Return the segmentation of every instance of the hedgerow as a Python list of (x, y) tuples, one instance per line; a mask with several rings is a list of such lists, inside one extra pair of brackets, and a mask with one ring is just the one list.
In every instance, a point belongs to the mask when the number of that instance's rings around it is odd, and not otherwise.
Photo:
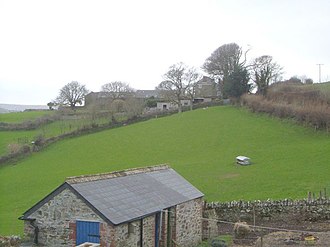
[(293, 119), (299, 123), (309, 126), (311, 126), (317, 130), (321, 129), (329, 131), (330, 123), (330, 101), (326, 93), (324, 93), (309, 87), (294, 85), (277, 85), (276, 87), (270, 88), (266, 96), (248, 94), (241, 96), (241, 104), (245, 106), (254, 112), (266, 113), (276, 117)]

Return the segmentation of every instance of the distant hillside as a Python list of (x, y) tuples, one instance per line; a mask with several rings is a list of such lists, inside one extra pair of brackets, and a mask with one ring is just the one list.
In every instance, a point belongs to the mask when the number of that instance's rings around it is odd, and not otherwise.
[(35, 110), (39, 110), (48, 109), (47, 105), (24, 105), (6, 104), (0, 104), (0, 113), (17, 112), (23, 111), (29, 109)]
[(0, 108), (0, 113), (9, 113), (10, 111), (6, 109)]

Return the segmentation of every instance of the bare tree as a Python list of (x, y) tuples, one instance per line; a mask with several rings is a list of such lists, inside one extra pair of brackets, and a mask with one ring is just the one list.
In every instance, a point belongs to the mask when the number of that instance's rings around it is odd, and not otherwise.
[(235, 43), (228, 43), (230, 44), (225, 44), (221, 46), (214, 51), (209, 58), (207, 58), (202, 67), (204, 71), (214, 78), (218, 79), (221, 92), (223, 91), (223, 86), (228, 77), (236, 68), (240, 67), (244, 67), (246, 60), (246, 55), (249, 50), (245, 51), (244, 55), (244, 59), (245, 60), (241, 61), (243, 53), (242, 48)]
[(195, 91), (198, 81), (200, 81), (202, 77), (202, 75), (197, 72), (196, 68), (189, 68), (186, 73), (186, 79), (189, 83), (188, 82), (189, 86), (186, 89), (186, 93), (189, 98), (191, 102), (190, 106), (190, 110), (194, 109), (193, 108), (193, 104), (196, 92)]
[(303, 75), (298, 78), (303, 82), (301, 83), (308, 84), (313, 84), (313, 80), (312, 79), (307, 77), (306, 75)]
[(134, 91), (134, 89), (130, 87), (127, 83), (119, 81), (115, 81), (103, 85), (101, 89), (103, 93), (104, 91), (112, 100), (116, 99), (125, 98), (131, 96)]
[(72, 81), (72, 82), (65, 85), (60, 91), (59, 95), (56, 99), (56, 103), (60, 105), (66, 105), (71, 107), (71, 109), (74, 109), (77, 104), (82, 104), (85, 96), (88, 92), (88, 91), (85, 86), (81, 84), (76, 81)]
[(143, 100), (132, 97), (129, 97), (125, 102), (124, 108), (129, 118), (140, 115), (143, 112), (144, 108), (144, 102)]
[(278, 63), (274, 62), (272, 56), (266, 55), (265, 55), (254, 59), (251, 65), (251, 78), (255, 83), (257, 86), (257, 93), (260, 94), (265, 95), (267, 92), (268, 86), (279, 78), (282, 73), (282, 68)]
[(156, 90), (159, 90), (162, 97), (177, 105), (178, 107), (178, 111), (182, 113), (182, 105), (181, 100), (187, 96), (187, 92), (194, 82), (198, 80), (200, 76), (199, 75), (194, 68), (188, 68), (185, 64), (181, 62), (170, 66), (168, 72), (163, 75), (164, 81), (159, 84), (156, 88)]

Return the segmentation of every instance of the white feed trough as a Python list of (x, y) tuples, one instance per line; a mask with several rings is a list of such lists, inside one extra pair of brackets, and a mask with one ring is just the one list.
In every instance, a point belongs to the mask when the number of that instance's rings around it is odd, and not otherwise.
[(236, 159), (236, 163), (242, 165), (250, 165), (251, 163), (250, 158), (249, 158), (245, 156), (237, 156)]

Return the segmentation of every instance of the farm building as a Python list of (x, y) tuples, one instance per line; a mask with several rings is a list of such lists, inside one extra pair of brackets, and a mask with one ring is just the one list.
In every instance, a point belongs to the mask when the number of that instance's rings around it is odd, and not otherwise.
[(75, 177), (69, 178), (61, 185), (43, 199), (28, 210), (19, 218), (24, 221), (24, 232), (26, 237), (35, 242), (49, 246), (72, 246), (81, 245), (88, 242), (110, 247), (121, 246), (196, 246), (202, 239), (202, 222), (203, 194), (167, 165), (162, 165), (150, 167), (133, 169), (110, 173)]

